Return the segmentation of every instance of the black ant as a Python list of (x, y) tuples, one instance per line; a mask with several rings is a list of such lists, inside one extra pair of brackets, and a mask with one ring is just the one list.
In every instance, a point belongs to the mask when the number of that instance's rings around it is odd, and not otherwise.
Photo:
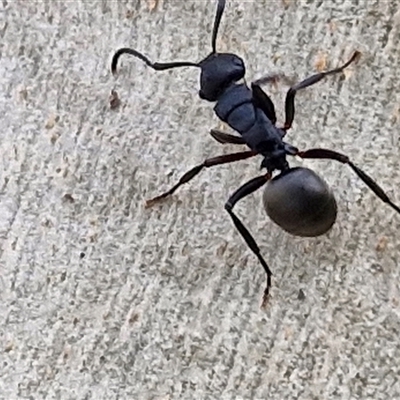
[[(263, 305), (267, 300), (271, 283), (271, 270), (264, 259), (256, 242), (250, 233), (233, 211), (235, 204), (242, 199), (268, 183), (264, 196), (264, 205), (270, 218), (288, 232), (300, 236), (317, 236), (327, 232), (336, 221), (337, 207), (335, 199), (326, 183), (312, 170), (305, 168), (290, 168), (286, 156), (297, 156), (304, 159), (328, 159), (347, 164), (380, 199), (391, 206), (399, 214), (400, 208), (392, 202), (376, 182), (351, 162), (348, 156), (329, 149), (317, 148), (301, 151), (283, 140), (293, 123), (295, 112), (294, 102), (297, 91), (313, 85), (330, 75), (338, 74), (359, 58), (360, 54), (357, 50), (346, 63), (339, 67), (328, 71), (315, 74), (292, 86), (287, 92), (285, 104), (285, 121), (282, 127), (276, 127), (276, 117), (274, 104), (268, 95), (262, 90), (260, 85), (280, 79), (278, 75), (270, 75), (251, 83), (250, 87), (241, 81), (245, 75), (244, 61), (237, 55), (230, 53), (218, 53), (216, 49), (216, 40), (221, 19), (225, 6), (225, 0), (218, 0), (212, 35), (212, 52), (200, 62), (186, 62), (154, 63), (138, 51), (128, 48), (121, 48), (113, 56), (111, 68), (115, 75), (119, 57), (125, 53), (137, 57), (153, 69), (159, 71), (181, 67), (193, 67), (200, 68), (200, 98), (215, 103), (214, 110), (219, 119), (226, 123), (241, 136), (236, 136), (217, 130), (211, 130), (210, 135), (219, 142), (247, 146), (250, 150), (209, 158), (183, 175), (177, 184), (164, 193), (146, 202), (150, 206), (172, 194), (182, 185), (188, 182), (202, 170), (214, 166), (243, 160), (258, 155), (262, 156), (261, 167), (268, 172), (247, 182), (234, 192), (225, 204), (225, 208), (231, 217), (234, 224), (252, 251), (256, 255), (267, 275), (267, 285), (264, 292)], [(277, 176), (273, 177), (275, 171), (279, 172)]]

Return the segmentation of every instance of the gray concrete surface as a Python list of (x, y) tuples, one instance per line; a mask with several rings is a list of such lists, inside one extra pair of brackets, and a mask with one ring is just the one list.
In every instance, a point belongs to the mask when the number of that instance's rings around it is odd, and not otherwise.
[[(229, 195), (242, 183), (259, 173), (259, 159), (206, 171), (166, 203), (146, 211), (143, 201), (172, 185), (184, 171), (205, 158), (234, 150), (211, 140), (207, 130), (220, 126), (209, 105), (197, 98), (198, 71), (192, 68), (156, 73), (137, 60), (124, 57), (116, 80), (109, 72), (111, 55), (120, 46), (131, 46), (146, 53), (152, 60), (198, 60), (210, 51), (210, 32), (215, 9), (215, 1), (165, 1), (151, 12), (147, 1), (43, 2), (4, 0), (0, 6), (0, 149), (1, 153), (0, 232), (0, 399), (279, 399), (400, 399), (400, 328), (399, 215), (380, 202), (347, 167), (331, 162), (292, 162), (314, 168), (334, 187), (339, 206), (338, 222), (328, 235), (312, 240), (291, 237), (269, 221), (261, 207), (261, 191), (236, 208), (255, 236), (274, 273), (272, 296), (266, 311), (259, 307), (265, 280), (263, 270), (233, 227), (222, 206)], [(363, 57), (344, 77), (330, 78), (298, 96), (296, 122), (287, 140), (299, 147), (324, 146), (347, 153), (383, 186), (395, 201), (400, 204), (399, 140), (400, 96), (400, 7), (396, 1), (277, 1), (229, 2), (222, 24), (218, 48), (239, 53), (247, 62), (247, 80), (278, 70), (302, 80), (325, 61), (328, 68), (338, 66), (357, 48)], [(276, 103), (281, 122), (286, 86), (266, 87)], [(111, 89), (117, 90), (122, 102), (119, 110), (109, 110), (108, 99)]]

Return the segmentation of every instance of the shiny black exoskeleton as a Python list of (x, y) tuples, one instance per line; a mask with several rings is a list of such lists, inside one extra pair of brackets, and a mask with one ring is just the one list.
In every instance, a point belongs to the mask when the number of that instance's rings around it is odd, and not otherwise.
[[(264, 204), (267, 212), (273, 221), (292, 234), (303, 236), (316, 236), (327, 232), (335, 222), (337, 209), (333, 195), (326, 183), (314, 172), (305, 168), (290, 168), (286, 156), (297, 156), (304, 158), (335, 160), (348, 165), (368, 186), (381, 200), (389, 204), (399, 214), (400, 208), (392, 202), (376, 182), (351, 162), (346, 155), (331, 150), (318, 148), (301, 151), (282, 140), (293, 123), (295, 112), (294, 102), (297, 91), (313, 85), (329, 75), (338, 74), (359, 58), (360, 53), (356, 51), (347, 63), (338, 68), (315, 74), (292, 86), (287, 92), (285, 104), (285, 121), (282, 127), (276, 127), (276, 117), (274, 104), (268, 95), (261, 89), (261, 85), (285, 77), (281, 75), (268, 75), (251, 83), (250, 87), (242, 81), (245, 75), (245, 64), (239, 56), (229, 53), (217, 53), (216, 48), (216, 40), (221, 19), (225, 6), (225, 0), (219, 0), (212, 35), (212, 53), (198, 63), (188, 62), (154, 63), (138, 51), (128, 48), (121, 48), (113, 56), (111, 68), (115, 75), (119, 57), (124, 54), (132, 55), (140, 59), (150, 67), (158, 71), (187, 66), (201, 68), (199, 97), (215, 104), (214, 110), (219, 119), (226, 123), (241, 136), (237, 136), (216, 130), (211, 130), (212, 137), (221, 143), (228, 143), (247, 146), (250, 150), (214, 157), (206, 160), (186, 173), (170, 190), (146, 202), (149, 206), (174, 193), (178, 187), (189, 181), (204, 168), (242, 160), (258, 155), (262, 156), (261, 167), (267, 169), (266, 173), (249, 181), (235, 191), (224, 206), (249, 247), (258, 258), (267, 275), (267, 286), (264, 292), (264, 304), (268, 297), (272, 274), (253, 237), (233, 211), (235, 204), (242, 199), (268, 183), (264, 197)], [(273, 178), (274, 171), (279, 171), (278, 175)]]

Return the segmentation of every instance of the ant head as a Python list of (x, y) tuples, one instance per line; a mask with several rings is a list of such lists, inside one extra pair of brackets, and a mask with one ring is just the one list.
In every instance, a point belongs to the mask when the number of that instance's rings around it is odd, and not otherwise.
[(245, 73), (245, 66), (243, 60), (237, 55), (229, 53), (211, 53), (208, 57), (199, 63), (201, 69), (200, 82), (200, 89), (199, 94), (200, 98), (210, 101), (216, 101), (221, 93), (231, 84), (238, 81), (244, 77)]
[(219, 95), (231, 84), (243, 78), (245, 74), (245, 66), (243, 60), (235, 54), (227, 53), (217, 53), (216, 48), (216, 41), (221, 19), (225, 6), (225, 0), (219, 0), (215, 17), (211, 45), (212, 43), (212, 53), (198, 64), (201, 69), (199, 96), (203, 99), (210, 101), (216, 101)]

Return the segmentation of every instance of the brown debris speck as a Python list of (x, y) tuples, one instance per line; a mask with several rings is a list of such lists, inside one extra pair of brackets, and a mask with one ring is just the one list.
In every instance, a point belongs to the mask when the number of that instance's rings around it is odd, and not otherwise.
[(53, 128), (56, 124), (58, 122), (59, 118), (57, 115), (53, 114), (51, 114), (48, 118), (45, 124), (45, 128), (49, 130)]
[(385, 251), (387, 247), (388, 243), (388, 238), (386, 236), (382, 236), (378, 241), (376, 247), (375, 246), (376, 251), (381, 252)]
[(328, 24), (328, 30), (332, 33), (334, 33), (336, 31), (337, 27), (337, 26), (336, 22), (332, 21), (331, 20)]
[(109, 101), (110, 107), (112, 110), (116, 109), (120, 106), (121, 102), (119, 98), (118, 93), (114, 90), (112, 90), (110, 95), (109, 97)]
[(162, 3), (162, 0), (147, 0), (148, 6), (149, 11), (157, 11)]
[(318, 72), (322, 72), (326, 70), (327, 68), (327, 54), (322, 52), (318, 54), (315, 64), (315, 67)]

